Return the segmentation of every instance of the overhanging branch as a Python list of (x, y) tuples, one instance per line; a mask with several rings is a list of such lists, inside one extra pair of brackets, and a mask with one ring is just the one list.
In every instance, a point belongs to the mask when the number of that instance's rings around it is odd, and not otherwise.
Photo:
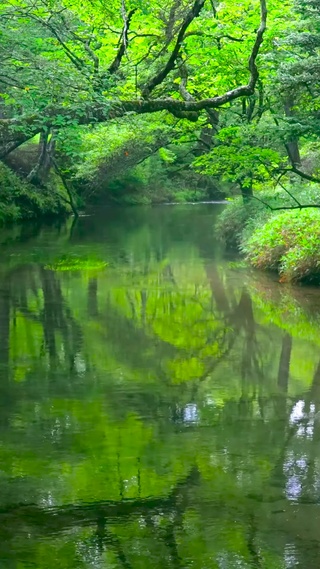
[(308, 174), (302, 171), (294, 166), (290, 167), (292, 168), (287, 168), (282, 170), (282, 174), (287, 173), (293, 173), (304, 179), (305, 179), (314, 183), (320, 184), (320, 179), (314, 176)]
[[(266, 5), (266, 0), (260, 0), (260, 24), (249, 60), (250, 77), (247, 84), (235, 88), (221, 95), (200, 100), (181, 100), (170, 98), (144, 99), (126, 100), (117, 102), (107, 99), (102, 103), (94, 103), (75, 109), (64, 107), (48, 107), (38, 114), (17, 119), (0, 119), (0, 159), (2, 159), (16, 148), (39, 133), (45, 127), (50, 128), (55, 127), (55, 119), (59, 114), (59, 129), (64, 128), (61, 124), (61, 116), (66, 118), (65, 126), (67, 127), (70, 120), (77, 120), (79, 125), (85, 125), (105, 122), (125, 115), (130, 112), (140, 114), (153, 113), (163, 111), (167, 111), (177, 116), (187, 118), (191, 120), (196, 120), (199, 112), (203, 110), (216, 109), (241, 97), (253, 95), (259, 76), (256, 61), (263, 38), (266, 27), (267, 12)], [(170, 58), (162, 72), (153, 78), (151, 86), (149, 82), (148, 89), (152, 89), (164, 80), (170, 70), (170, 65), (174, 65), (180, 49), (180, 43), (189, 24), (185, 19), (185, 26), (180, 28), (176, 45), (177, 49), (173, 51)], [(194, 5), (193, 19), (198, 9), (199, 12), (205, 0), (198, 0)], [(121, 51), (119, 66), (124, 52)], [(120, 49), (123, 45), (125, 50), (125, 43), (123, 40)], [(119, 62), (119, 51), (117, 55)], [(119, 64), (114, 62), (115, 66)]]
[(253, 195), (252, 198), (258, 201), (264, 205), (271, 211), (275, 211), (290, 210), (288, 211), (300, 209), (298, 210), (314, 208), (319, 209), (320, 209), (320, 204), (303, 204), (292, 206), (283, 206), (273, 207), (269, 204), (260, 198), (256, 197), (258, 196)]

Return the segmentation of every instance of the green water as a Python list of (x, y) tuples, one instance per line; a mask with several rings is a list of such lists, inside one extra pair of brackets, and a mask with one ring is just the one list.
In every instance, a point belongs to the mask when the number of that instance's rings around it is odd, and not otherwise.
[(212, 233), (218, 205), (118, 209), (82, 218), (75, 226), (45, 227), (24, 226), (0, 232), (0, 568), (217, 569), (247, 569), (318, 568), (320, 556), (320, 289), (291, 289), (277, 283), (274, 278), (253, 273), (234, 260), (223, 259)]

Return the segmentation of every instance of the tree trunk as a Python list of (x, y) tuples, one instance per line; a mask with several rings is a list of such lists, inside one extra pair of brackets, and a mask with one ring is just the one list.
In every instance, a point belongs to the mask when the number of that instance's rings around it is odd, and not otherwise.
[(241, 193), (243, 200), (244, 203), (246, 203), (251, 200), (253, 196), (252, 181), (249, 183), (244, 184), (241, 182), (239, 182)]
[(51, 166), (51, 162), (54, 155), (55, 145), (55, 139), (53, 133), (50, 139), (50, 131), (40, 133), (39, 150), (39, 155), (37, 163), (27, 176), (27, 180), (31, 183), (36, 185), (43, 186), (47, 181)]
[(3, 281), (0, 286), (0, 372), (3, 382), (3, 377), (7, 376), (8, 372), (9, 360), (9, 347), (10, 325), (10, 282), (9, 277), (5, 277)]
[(98, 307), (98, 300), (97, 296), (98, 290), (98, 282), (97, 277), (96, 277), (89, 279), (87, 294), (87, 302), (88, 316), (92, 318), (93, 318), (97, 317), (99, 312)]
[(289, 376), (292, 345), (292, 338), (290, 334), (286, 334), (283, 338), (282, 344), (282, 348), (280, 358), (278, 372), (278, 386), (283, 393), (287, 393), (288, 389)]
[[(301, 159), (299, 147), (299, 140), (297, 136), (293, 136), (288, 139), (286, 144), (286, 148), (290, 162), (291, 162), (292, 166), (301, 166)], [(293, 106), (294, 108), (294, 100), (292, 94), (291, 94), (286, 97), (284, 104), (285, 113), (286, 117), (293, 117), (294, 115)]]

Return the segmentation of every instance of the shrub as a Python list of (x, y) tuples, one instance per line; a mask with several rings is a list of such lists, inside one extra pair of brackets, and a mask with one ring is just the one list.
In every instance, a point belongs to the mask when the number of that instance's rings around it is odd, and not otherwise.
[(302, 281), (307, 282), (320, 281), (320, 211), (316, 209), (304, 209), (280, 213), (271, 217), (266, 223), (256, 229), (252, 234), (242, 245), (242, 249), (251, 265), (258, 268), (269, 270), (276, 270), (280, 273), (282, 281)]
[(191, 203), (200, 202), (204, 197), (202, 192), (196, 189), (190, 189), (186, 188), (184, 189), (177, 190), (170, 195), (171, 201), (175, 201), (174, 200), (178, 203)]
[[(270, 208), (293, 206), (297, 205), (294, 199), (286, 192), (281, 189), (276, 189), (278, 190), (258, 192), (257, 197), (260, 199), (252, 199), (245, 204), (240, 196), (233, 199), (218, 218), (216, 225), (216, 236), (229, 248), (241, 249), (243, 244), (248, 240), (253, 232), (259, 227), (266, 223), (268, 219), (279, 214), (279, 211), (272, 211)], [(290, 187), (290, 194), (295, 197), (303, 204), (319, 204), (320, 200), (320, 193), (318, 189), (305, 185), (299, 186)]]
[(230, 202), (219, 216), (216, 223), (215, 230), (218, 239), (224, 243), (228, 249), (236, 249), (240, 248), (243, 238), (244, 232), (248, 231), (252, 232), (254, 226), (258, 225), (270, 215), (270, 211), (261, 202), (254, 200), (244, 203), (242, 197), (237, 197)]

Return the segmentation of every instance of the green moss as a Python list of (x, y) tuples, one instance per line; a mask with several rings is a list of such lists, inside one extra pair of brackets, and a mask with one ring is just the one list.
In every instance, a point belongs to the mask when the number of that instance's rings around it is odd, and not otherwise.
[(69, 254), (71, 255), (65, 255), (56, 260), (51, 264), (45, 266), (45, 269), (48, 269), (58, 271), (97, 271), (103, 269), (107, 266), (106, 262), (100, 259), (96, 259), (91, 257), (85, 257)]
[(47, 188), (39, 188), (27, 183), (23, 180), (5, 165), (0, 162), (0, 223), (4, 223), (26, 219), (30, 219), (53, 216), (64, 216), (71, 211), (66, 201), (63, 190), (60, 186), (56, 178), (52, 177)]

